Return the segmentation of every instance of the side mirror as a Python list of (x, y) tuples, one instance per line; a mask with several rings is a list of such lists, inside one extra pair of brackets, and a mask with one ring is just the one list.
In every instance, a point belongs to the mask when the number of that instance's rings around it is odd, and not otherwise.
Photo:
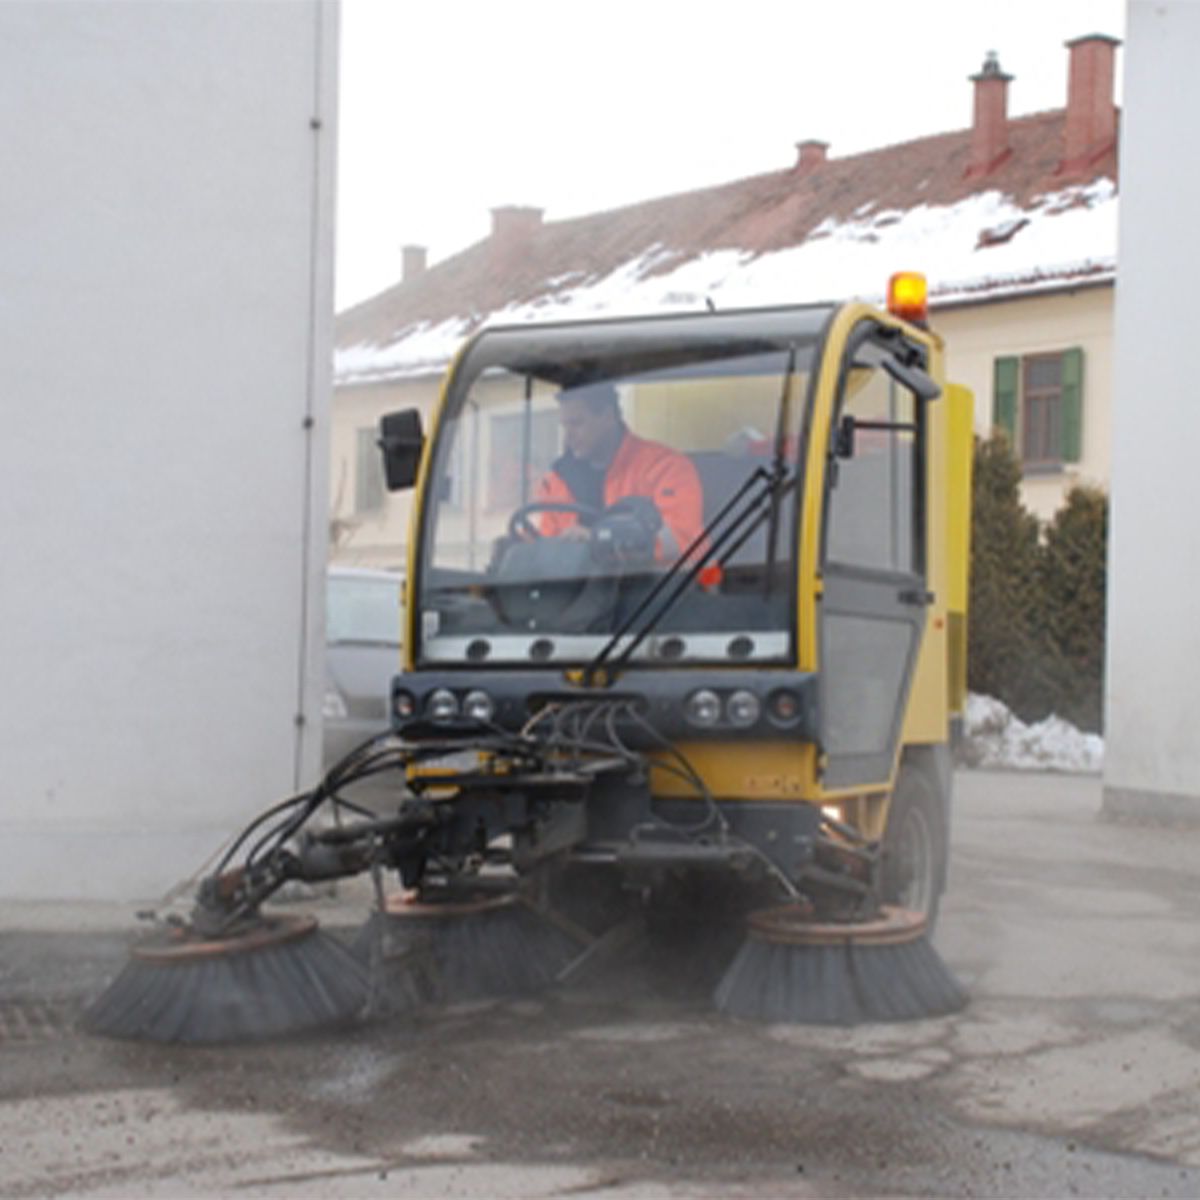
[(420, 411), (414, 408), (387, 414), (380, 419), (378, 445), (382, 451), (385, 482), (388, 491), (401, 491), (412, 487), (415, 481), (424, 443)]

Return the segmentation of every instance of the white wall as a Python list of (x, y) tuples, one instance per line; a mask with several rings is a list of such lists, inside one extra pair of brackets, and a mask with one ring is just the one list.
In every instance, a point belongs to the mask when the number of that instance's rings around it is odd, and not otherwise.
[(325, 553), (332, 296), (332, 216), (336, 86), (336, 8), (318, 0), (41, 3), (0, 3), (0, 229), (0, 748), (0, 896), (152, 898), (195, 869), (247, 816), (314, 777), (318, 756), (322, 640), (320, 592)]
[(1195, 303), (1200, 255), (1200, 166), (1194, 117), (1200, 110), (1200, 5), (1191, 0), (1130, 0), (1125, 57), (1119, 283), (1117, 287), (1105, 782), (1105, 810), (1200, 814), (1200, 503), (1197, 450), (1200, 445), (1200, 399), (1197, 394)]

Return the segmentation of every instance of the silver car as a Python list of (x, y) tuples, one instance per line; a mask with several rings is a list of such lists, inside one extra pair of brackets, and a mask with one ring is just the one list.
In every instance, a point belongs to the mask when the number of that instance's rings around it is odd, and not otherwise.
[(403, 577), (396, 572), (358, 568), (330, 567), (327, 576), (326, 609), (326, 687), (323, 704), (323, 755), (325, 771), (359, 744), (389, 728), (388, 704), (391, 679), (400, 669)]

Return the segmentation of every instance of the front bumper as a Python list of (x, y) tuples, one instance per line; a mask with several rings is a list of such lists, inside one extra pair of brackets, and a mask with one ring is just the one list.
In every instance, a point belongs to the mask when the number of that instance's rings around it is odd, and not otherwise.
[[(687, 669), (626, 672), (613, 687), (585, 688), (566, 681), (557, 672), (440, 670), (406, 673), (394, 677), (390, 691), (393, 729), (425, 715), (432, 693), (446, 689), (454, 694), (460, 707), (468, 692), (484, 690), (494, 703), (493, 723), (509, 732), (519, 731), (548, 706), (630, 706), (624, 715), (616, 708), (613, 715), (623, 741), (632, 748), (649, 749), (666, 739), (673, 742), (708, 737), (739, 741), (757, 741), (778, 736), (797, 741), (816, 740), (818, 731), (816, 674), (776, 669)], [(703, 688), (724, 699), (739, 691), (750, 691), (759, 701), (759, 717), (750, 724), (736, 724), (724, 717), (709, 725), (690, 722), (685, 709), (687, 698)]]

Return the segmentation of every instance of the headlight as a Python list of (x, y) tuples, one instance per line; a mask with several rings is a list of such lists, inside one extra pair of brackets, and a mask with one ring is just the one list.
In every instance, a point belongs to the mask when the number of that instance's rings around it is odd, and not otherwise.
[(721, 713), (721, 700), (714, 691), (707, 689), (700, 689), (689, 696), (685, 701), (684, 708), (686, 719), (695, 726), (712, 727), (719, 721)]
[(769, 710), (773, 719), (784, 724), (789, 724), (799, 719), (801, 708), (800, 697), (795, 692), (785, 689), (780, 689), (773, 692), (769, 698)]
[(482, 722), (488, 722), (492, 719), (494, 712), (494, 701), (484, 690), (471, 690), (464, 699), (462, 711), (464, 716)]
[(416, 710), (416, 700), (411, 692), (404, 690), (399, 690), (392, 696), (392, 708), (394, 716), (401, 720), (407, 720), (413, 716)]
[(439, 688), (432, 692), (426, 702), (426, 710), (428, 715), (435, 720), (450, 718), (458, 714), (458, 702), (454, 693), (447, 688)]
[(726, 707), (726, 715), (729, 721), (734, 727), (747, 728), (754, 725), (758, 720), (761, 714), (761, 703), (758, 697), (752, 691), (740, 689), (733, 692), (729, 697)]
[(325, 690), (322, 706), (322, 717), (326, 720), (345, 720), (349, 714), (343, 695), (336, 688), (330, 687)]

